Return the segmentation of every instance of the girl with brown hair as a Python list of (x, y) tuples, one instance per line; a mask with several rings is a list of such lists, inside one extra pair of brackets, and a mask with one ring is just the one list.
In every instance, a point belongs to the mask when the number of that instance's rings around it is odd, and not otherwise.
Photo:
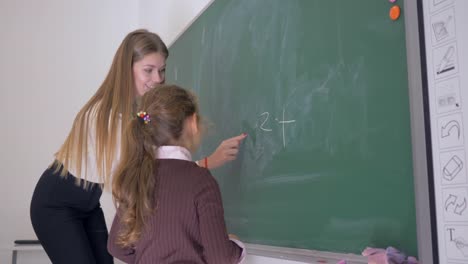
[(229, 237), (226, 231), (221, 195), (216, 181), (206, 168), (201, 168), (191, 161), (191, 153), (195, 151), (200, 141), (200, 120), (196, 98), (189, 92), (179, 87), (164, 85), (148, 92), (143, 96), (140, 111), (128, 125), (122, 147), (122, 158), (114, 176), (114, 181), (112, 187), (114, 200), (118, 207), (111, 230), (108, 245), (109, 252), (116, 257), (128, 263), (217, 263), (239, 263), (245, 254), (242, 243), (233, 236)]

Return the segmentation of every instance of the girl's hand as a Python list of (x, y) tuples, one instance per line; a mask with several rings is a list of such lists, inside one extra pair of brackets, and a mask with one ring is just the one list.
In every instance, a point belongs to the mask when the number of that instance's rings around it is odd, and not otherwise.
[(239, 149), (240, 144), (247, 136), (246, 132), (242, 134), (225, 140), (219, 145), (215, 152), (211, 154), (208, 158), (207, 163), (209, 169), (217, 168), (223, 165), (228, 162), (236, 159)]
[(235, 236), (237, 235), (232, 234), (228, 234), (229, 238), (231, 239), (240, 240), (239, 237)]

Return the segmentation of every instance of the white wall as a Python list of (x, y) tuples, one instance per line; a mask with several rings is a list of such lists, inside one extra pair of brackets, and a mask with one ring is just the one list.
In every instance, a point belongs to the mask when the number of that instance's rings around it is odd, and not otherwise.
[[(96, 90), (102, 81), (110, 65), (114, 53), (124, 36), (138, 26), (138, 2), (123, 0), (103, 0), (99, 1), (87, 0), (74, 1), (52, 0), (43, 1), (27, 0), (2, 1), (0, 5), (0, 106), (1, 113), (0, 118), (0, 173), (1, 177), (0, 192), (1, 207), (0, 214), (0, 263), (9, 263), (11, 256), (6, 248), (10, 247), (15, 239), (30, 239), (35, 237), (30, 221), (29, 206), (34, 187), (42, 172), (52, 160), (53, 154), (63, 141), (71, 126), (75, 114)], [(45, 254), (22, 253), (19, 260), (23, 263), (49, 263)], [(105, 205), (108, 209), (112, 206), (109, 198)], [(30, 262), (25, 259), (35, 259)]]
[(214, 0), (173, 0), (169, 1), (159, 0), (140, 0), (139, 13), (139, 20), (140, 26), (154, 32), (158, 33), (163, 40), (169, 45), (173, 43), (175, 40), (183, 31), (197, 16), (201, 14), (203, 10), (209, 6)]

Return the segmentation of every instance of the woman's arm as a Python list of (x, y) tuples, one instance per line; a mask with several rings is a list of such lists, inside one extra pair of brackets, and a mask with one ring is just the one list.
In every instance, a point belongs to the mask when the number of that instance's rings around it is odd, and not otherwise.
[(200, 167), (204, 167), (210, 169), (218, 168), (222, 166), (228, 162), (236, 159), (239, 149), (240, 143), (247, 137), (247, 133), (241, 133), (243, 134), (224, 140), (213, 153), (209, 156), (203, 159), (196, 162)]

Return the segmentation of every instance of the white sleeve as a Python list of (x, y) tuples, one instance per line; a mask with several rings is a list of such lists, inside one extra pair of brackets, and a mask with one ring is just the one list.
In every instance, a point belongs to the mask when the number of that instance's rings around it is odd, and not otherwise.
[(238, 245), (241, 249), (242, 250), (241, 255), (239, 259), (239, 264), (244, 263), (246, 256), (246, 248), (244, 244), (240, 241), (236, 239), (232, 238), (229, 238), (231, 241)]

